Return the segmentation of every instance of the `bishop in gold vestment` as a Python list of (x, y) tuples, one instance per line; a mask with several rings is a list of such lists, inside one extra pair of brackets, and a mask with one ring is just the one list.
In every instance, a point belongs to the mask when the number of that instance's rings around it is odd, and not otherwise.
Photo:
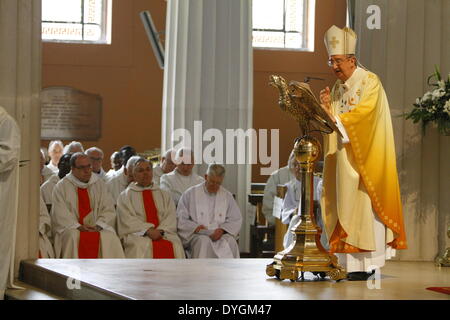
[(321, 202), (323, 219), (330, 246), (330, 251), (338, 254), (339, 262), (349, 273), (353, 272), (364, 273), (383, 266), (386, 258), (390, 258), (395, 253), (395, 249), (406, 249), (406, 240), (397, 172), (393, 130), (389, 106), (385, 92), (377, 75), (358, 66), (355, 58), (356, 34), (349, 28), (340, 29), (333, 25), (326, 33), (325, 42), (329, 55), (329, 65), (338, 79), (332, 89), (327, 88), (321, 91), (321, 102), (341, 130), (343, 137), (333, 133), (324, 137), (324, 173), (323, 190)]

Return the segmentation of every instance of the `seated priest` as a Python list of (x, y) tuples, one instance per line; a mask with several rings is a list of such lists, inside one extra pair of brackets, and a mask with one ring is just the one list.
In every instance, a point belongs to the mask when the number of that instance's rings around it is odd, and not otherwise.
[(289, 157), (288, 165), (277, 170), (273, 172), (267, 181), (264, 191), (262, 211), (269, 225), (275, 225), (275, 218), (273, 215), (273, 211), (274, 199), (277, 194), (277, 185), (283, 185), (295, 178), (293, 172), (294, 158), (294, 154), (292, 151)]
[(51, 178), (54, 174), (55, 175), (53, 171), (45, 165), (45, 155), (43, 150), (41, 148), (40, 153), (40, 185), (41, 185)]
[(141, 157), (134, 163), (133, 173), (134, 181), (129, 185), (125, 191), (121, 193), (117, 201), (118, 227), (118, 233), (123, 242), (124, 251), (127, 258), (185, 258), (183, 246), (177, 234), (176, 208), (169, 193), (161, 190), (152, 182), (152, 167), (151, 162)]
[(219, 164), (210, 164), (205, 175), (205, 182), (189, 188), (181, 197), (177, 210), (178, 224), (178, 233), (189, 256), (193, 258), (239, 258), (239, 248), (236, 239), (240, 231), (242, 223), (242, 216), (239, 208), (232, 194), (221, 186), (225, 175), (225, 167)]
[(191, 187), (201, 183), (205, 180), (202, 177), (193, 172), (194, 162), (194, 157), (191, 149), (183, 148), (178, 150), (176, 154), (175, 161), (176, 166), (175, 170), (167, 174), (162, 175), (160, 181), (160, 189), (170, 192), (175, 203), (176, 206), (179, 201), (181, 196), (185, 191)]
[(126, 162), (123, 169), (121, 169), (119, 173), (115, 176), (106, 182), (106, 185), (108, 190), (115, 201), (117, 200), (119, 196), (128, 186), (133, 180), (133, 170), (135, 162), (141, 157), (137, 156), (131, 156)]
[[(283, 202), (281, 215), (282, 223), (290, 225), (284, 237), (283, 245), (286, 250), (293, 242), (293, 234), (289, 231), (293, 227), (300, 221), (300, 214), (297, 214), (301, 196), (301, 177), (300, 166), (297, 161), (293, 161), (294, 165), (295, 179), (291, 180), (287, 185), (287, 191)], [(316, 214), (315, 218), (318, 227), (320, 227), (322, 231), (321, 238), (321, 243), (324, 248), (328, 250), (328, 244), (326, 234), (323, 229), (323, 225), (319, 203), (322, 192), (322, 179), (318, 176), (314, 175), (313, 181), (314, 187), (313, 186), (314, 193), (313, 197), (315, 206), (319, 206), (314, 211)], [(322, 166), (320, 164), (316, 166), (316, 170), (321, 170)]]
[(45, 258), (43, 259), (51, 258), (55, 258), (55, 255), (52, 240), (51, 221), (50, 216), (48, 212), (47, 207), (44, 202), (41, 193), (40, 200), (40, 207), (39, 230), (39, 258)]
[(70, 153), (68, 154), (64, 154), (60, 159), (58, 163), (58, 170), (57, 174), (52, 176), (40, 187), (41, 193), (43, 200), (46, 205), (52, 205), (52, 196), (53, 190), (57, 183), (63, 178), (71, 171), (70, 160), (72, 154)]
[(106, 173), (103, 168), (102, 166), (104, 155), (103, 151), (100, 149), (96, 147), (91, 147), (85, 151), (86, 155), (90, 158), (92, 165), (92, 169), (93, 173), (97, 174), (103, 181), (106, 181)]
[(49, 143), (48, 152), (50, 159), (50, 160), (47, 166), (50, 169), (56, 174), (58, 173), (58, 168), (57, 166), (59, 162), (59, 160), (63, 154), (63, 150), (64, 146), (61, 140), (54, 140)]
[(84, 152), (84, 148), (81, 142), (76, 141), (72, 141), (64, 147), (63, 152), (63, 154), (70, 153), (74, 154), (75, 153), (80, 152)]
[(161, 161), (153, 170), (153, 183), (157, 186), (161, 185), (160, 184), (160, 179), (163, 174), (166, 174), (172, 172), (176, 167), (175, 163), (172, 161), (172, 157), (173, 149), (169, 149), (171, 150), (166, 151), (164, 155), (161, 157)]
[(56, 256), (60, 258), (77, 258), (81, 259), (96, 258), (125, 258), (122, 247), (114, 228), (116, 220), (116, 215), (114, 207), (114, 202), (107, 190), (104, 182), (96, 175), (92, 173), (92, 166), (89, 157), (83, 153), (74, 153), (70, 159), (72, 171), (62, 179), (55, 187), (53, 193), (53, 203), (51, 213), (53, 231), (55, 236), (54, 245)]
[(122, 166), (122, 159), (120, 154), (118, 151), (114, 151), (110, 158), (111, 168), (106, 174), (106, 179), (108, 180), (112, 178), (120, 169)]

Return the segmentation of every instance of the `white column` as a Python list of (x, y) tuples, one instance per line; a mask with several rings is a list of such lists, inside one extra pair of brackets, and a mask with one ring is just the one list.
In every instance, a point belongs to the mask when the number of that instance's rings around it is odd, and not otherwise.
[[(162, 150), (172, 147), (178, 143), (172, 140), (173, 131), (180, 128), (188, 130), (191, 134), (193, 149), (194, 145), (206, 147), (210, 142), (202, 142), (202, 134), (209, 129), (219, 129), (223, 137), (223, 160), (225, 164), (226, 147), (226, 129), (241, 129), (245, 131), (252, 127), (253, 83), (253, 76), (251, 32), (251, 1), (233, 0), (169, 0), (168, 5), (166, 25), (166, 42), (162, 130)], [(227, 164), (224, 186), (235, 195), (244, 217), (243, 227), (240, 236), (240, 249), (245, 252), (249, 251), (249, 240), (250, 221), (246, 218), (247, 206), (247, 195), (250, 191), (251, 165), (247, 164), (237, 165)], [(204, 174), (206, 167), (204, 163), (197, 168), (198, 174)], [(194, 121), (201, 121), (202, 133), (198, 122), (196, 135), (194, 132)], [(202, 157), (197, 154), (196, 162)], [(236, 161), (236, 146), (234, 152)]]
[(19, 198), (15, 250), (15, 273), (17, 277), (20, 260), (38, 257), (38, 247), (39, 199), (39, 178), (40, 158), (39, 154), (40, 142), (40, 102), (39, 97), (41, 89), (41, 0), (0, 0), (0, 103), (17, 122), (21, 132), (21, 160), (29, 160), (26, 165), (20, 168), (19, 189)]

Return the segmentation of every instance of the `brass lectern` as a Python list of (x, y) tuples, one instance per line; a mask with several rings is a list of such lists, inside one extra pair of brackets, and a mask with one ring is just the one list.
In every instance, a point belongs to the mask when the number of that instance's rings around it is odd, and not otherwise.
[(310, 135), (313, 130), (328, 134), (334, 131), (340, 133), (334, 123), (323, 109), (310, 89), (308, 84), (292, 81), (288, 84), (281, 76), (271, 75), (269, 84), (279, 89), (279, 105), (282, 110), (288, 112), (299, 124), (303, 136), (297, 138), (294, 147), (295, 157), (301, 168), (301, 191), (300, 201), (297, 213), (301, 215), (301, 220), (287, 232), (292, 232), (294, 241), (289, 247), (274, 256), (274, 261), (266, 267), (266, 274), (271, 277), (275, 276), (280, 280), (289, 279), (295, 282), (300, 277), (304, 280), (304, 272), (310, 272), (323, 278), (328, 277), (332, 280), (341, 280), (347, 277), (345, 270), (338, 265), (336, 256), (328, 252), (320, 243), (321, 229), (317, 226), (313, 208), (313, 175), (315, 163), (319, 158), (321, 151), (320, 141)]

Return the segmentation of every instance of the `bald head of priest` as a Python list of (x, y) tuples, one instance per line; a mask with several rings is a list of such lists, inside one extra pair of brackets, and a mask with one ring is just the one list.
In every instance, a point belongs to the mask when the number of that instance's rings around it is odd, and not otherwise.
[(204, 177), (205, 177), (205, 187), (209, 193), (216, 194), (219, 190), (223, 182), (225, 175), (225, 168), (221, 165), (215, 164), (211, 164), (213, 165), (209, 165), (206, 173)]
[(177, 153), (175, 162), (176, 166), (176, 171), (180, 174), (184, 176), (188, 176), (191, 175), (193, 167), (194, 167), (194, 156), (191, 149), (184, 148), (180, 149)]
[(160, 179), (160, 188), (167, 191), (171, 193), (171, 194), (176, 205), (177, 204), (182, 194), (189, 188), (200, 183), (204, 182), (204, 179), (193, 171), (194, 163), (194, 157), (191, 149), (187, 148), (183, 148), (178, 150), (174, 159), (174, 163), (176, 164), (176, 169), (169, 173), (162, 175)]

